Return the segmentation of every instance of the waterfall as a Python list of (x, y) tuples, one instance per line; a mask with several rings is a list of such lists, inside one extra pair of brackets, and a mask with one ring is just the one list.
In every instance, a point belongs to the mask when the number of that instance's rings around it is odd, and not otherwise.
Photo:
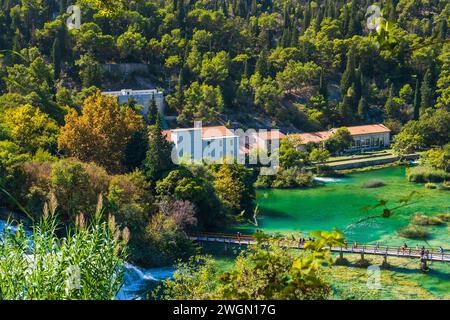
[(175, 268), (169, 267), (156, 268), (144, 269), (140, 268), (129, 263), (126, 263), (125, 267), (124, 284), (119, 292), (116, 297), (117, 300), (129, 300), (146, 298), (142, 296), (148, 288), (153, 287), (157, 285), (163, 280), (172, 277)]
[(339, 182), (343, 181), (343, 179), (328, 177), (319, 177), (315, 176), (314, 179), (316, 181), (322, 182), (325, 183), (330, 183)]

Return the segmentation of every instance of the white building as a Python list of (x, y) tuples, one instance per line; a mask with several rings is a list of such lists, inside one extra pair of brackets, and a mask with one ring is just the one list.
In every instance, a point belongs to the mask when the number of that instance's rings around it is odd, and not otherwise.
[(220, 162), (225, 159), (235, 160), (239, 154), (239, 136), (224, 126), (212, 126), (204, 127), (197, 125), (192, 128), (182, 128), (163, 131), (168, 139), (174, 143), (174, 149), (179, 160), (189, 160), (197, 162), (203, 160), (211, 162)]
[[(353, 142), (347, 152), (358, 152), (366, 150), (370, 150), (388, 148), (390, 144), (390, 136), (391, 130), (382, 124), (369, 124), (371, 125), (351, 126), (347, 127), (348, 130), (353, 139)], [(332, 129), (327, 131), (313, 132), (296, 134), (288, 135), (291, 136), (300, 138), (300, 142), (299, 149), (305, 149), (308, 143), (322, 144), (336, 132), (336, 129)]]
[(155, 89), (141, 90), (123, 89), (119, 91), (102, 92), (102, 94), (113, 96), (115, 96), (118, 98), (118, 102), (122, 104), (128, 102), (133, 97), (137, 102), (139, 104), (143, 106), (142, 114), (147, 120), (148, 114), (148, 109), (152, 100), (154, 95), (158, 111), (162, 115), (164, 115), (165, 108), (164, 101), (164, 97), (163, 92), (159, 91)]

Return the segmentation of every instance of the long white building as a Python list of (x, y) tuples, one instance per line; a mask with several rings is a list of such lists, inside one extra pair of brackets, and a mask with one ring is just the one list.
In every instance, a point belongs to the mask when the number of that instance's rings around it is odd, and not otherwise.
[(142, 114), (146, 119), (148, 116), (148, 110), (154, 95), (158, 111), (162, 115), (164, 115), (165, 108), (164, 99), (164, 93), (155, 89), (141, 90), (123, 89), (119, 91), (114, 91), (102, 92), (102, 94), (118, 97), (118, 102), (122, 104), (128, 102), (133, 97), (137, 102), (139, 104), (143, 106)]

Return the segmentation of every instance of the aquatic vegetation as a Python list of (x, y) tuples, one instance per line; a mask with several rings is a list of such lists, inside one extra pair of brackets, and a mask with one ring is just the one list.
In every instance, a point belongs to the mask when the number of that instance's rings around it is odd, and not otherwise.
[(415, 225), (427, 226), (428, 225), (442, 225), (444, 222), (440, 217), (436, 216), (428, 216), (422, 213), (418, 212), (411, 218), (411, 223)]
[(450, 213), (439, 213), (441, 214), (437, 214), (436, 217), (445, 222), (446, 222), (450, 221)]
[(365, 188), (376, 188), (385, 186), (387, 184), (384, 181), (375, 179), (374, 179), (367, 181), (363, 183), (362, 187)]
[(431, 189), (436, 189), (437, 187), (437, 185), (433, 183), (429, 182), (430, 183), (426, 183), (425, 186), (426, 188)]
[(415, 167), (407, 168), (407, 177), (410, 182), (417, 182), (421, 183), (430, 182), (442, 182), (450, 179), (450, 173), (447, 172), (441, 169), (435, 169), (431, 167), (427, 166), (417, 166)]
[(412, 239), (420, 239), (422, 240), (427, 239), (430, 237), (430, 233), (422, 227), (417, 226), (413, 225), (410, 224), (398, 230), (398, 234), (402, 237)]

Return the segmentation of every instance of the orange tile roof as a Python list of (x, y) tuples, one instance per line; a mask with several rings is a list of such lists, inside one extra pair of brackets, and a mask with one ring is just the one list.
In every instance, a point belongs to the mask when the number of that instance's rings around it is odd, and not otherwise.
[(382, 124), (373, 124), (369, 125), (365, 125), (357, 126), (347, 127), (349, 131), (352, 135), (371, 134), (376, 133), (386, 133), (391, 132), (391, 130)]
[[(359, 135), (381, 133), (389, 133), (391, 130), (382, 124), (370, 124), (372, 125), (351, 126), (347, 128), (352, 136)], [(312, 132), (308, 133), (292, 134), (292, 136), (296, 136), (300, 138), (302, 144), (306, 144), (310, 142), (314, 143), (318, 143), (322, 141), (327, 140), (337, 129), (332, 129), (328, 131)]]
[(202, 138), (222, 137), (225, 136), (235, 136), (235, 134), (230, 130), (224, 126), (210, 126), (208, 127), (202, 127)]
[(162, 131), (163, 136), (167, 137), (165, 138), (167, 139), (165, 140), (172, 141), (172, 136), (171, 132), (172, 134), (171, 130), (166, 130)]
[(270, 130), (266, 131), (261, 131), (263, 132), (258, 131), (257, 134), (258, 138), (265, 140), (280, 139), (284, 138), (285, 136), (283, 133), (277, 130)]
[[(210, 126), (206, 127), (201, 127), (202, 131), (202, 138), (208, 138), (230, 136), (235, 136), (235, 134), (230, 130), (224, 126)], [(171, 141), (172, 139), (172, 131), (186, 131), (196, 129), (194, 128), (179, 128), (175, 129), (169, 130), (164, 130), (162, 134), (166, 136), (167, 140)]]

